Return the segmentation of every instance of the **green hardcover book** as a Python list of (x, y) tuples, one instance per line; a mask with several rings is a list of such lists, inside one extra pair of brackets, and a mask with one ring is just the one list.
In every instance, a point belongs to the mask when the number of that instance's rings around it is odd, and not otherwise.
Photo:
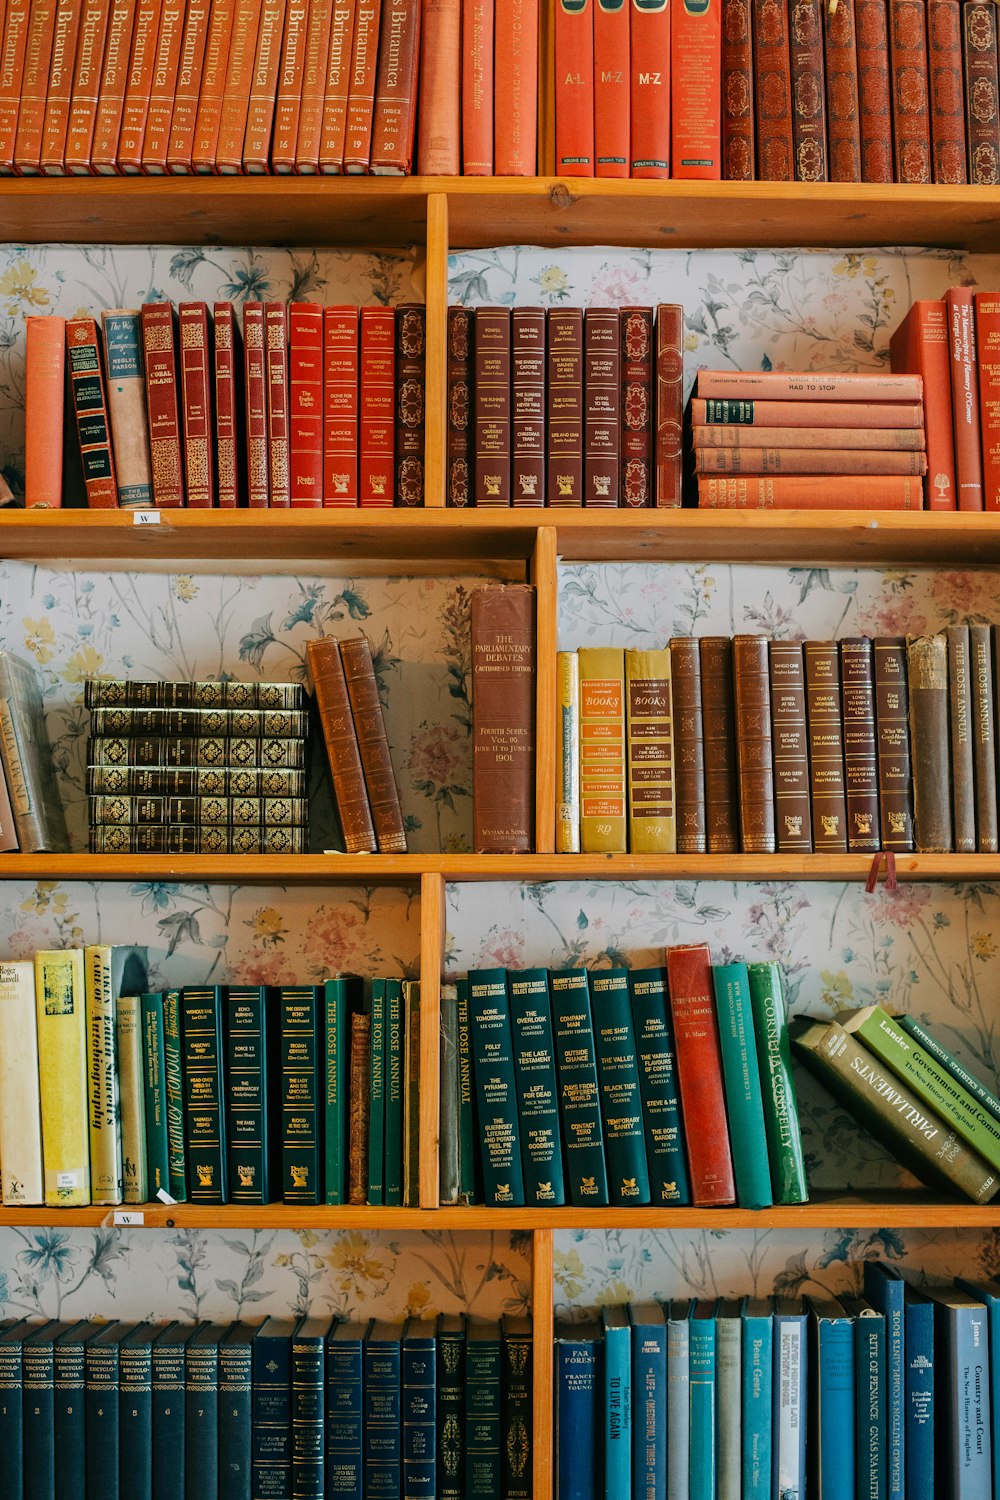
[(717, 1303), (703, 1300), (692, 1304), (689, 1325), (690, 1435), (689, 1500), (715, 1500), (717, 1463), (716, 1359), (716, 1323)]
[(459, 1202), (473, 1204), (481, 1200), (480, 1154), (478, 1150), (469, 1019), (469, 977), (464, 975), (456, 980), (457, 1000), (457, 1027), (459, 1110)]
[(325, 982), (324, 990), (325, 1028), (325, 1203), (344, 1204), (347, 1200), (348, 1117), (350, 1045), (350, 1016), (363, 1002), (363, 982), (357, 975), (339, 975)]
[(466, 1333), (466, 1320), (463, 1314), (439, 1314), (437, 1321), (437, 1484), (438, 1500), (463, 1500), (465, 1422), (464, 1417)]
[(285, 1203), (319, 1204), (323, 1201), (322, 1150), (324, 1049), (323, 1044), (324, 996), (321, 986), (281, 986), (280, 998), (282, 1134), (282, 1196)]
[(1000, 1124), (934, 1058), (913, 1042), (912, 1038), (898, 1026), (881, 1006), (873, 1005), (858, 1010), (841, 1012), (837, 1018), (845, 1031), (856, 1036), (902, 1080), (911, 1088), (915, 1095), (934, 1110), (956, 1133), (994, 1168), (1000, 1169)]
[(532, 1320), (528, 1317), (504, 1314), (502, 1320), (502, 1415), (501, 1460), (504, 1500), (530, 1500), (532, 1493), (533, 1414), (532, 1409)]
[(420, 1025), (421, 1021), (420, 984), (419, 980), (405, 980), (403, 984), (403, 1006), (405, 1022), (404, 1067), (403, 1152), (403, 1204), (408, 1207), (418, 1207), (420, 1202), (419, 1161), (420, 1129), (419, 1096), (420, 1072)]
[(615, 1205), (641, 1205), (650, 1203), (650, 1187), (643, 1124), (638, 1063), (631, 1010), (627, 968), (615, 968), (608, 970), (589, 970), (588, 977), (610, 1200)]
[(164, 1077), (166, 1096), (169, 1173), (169, 1194), (177, 1202), (187, 1202), (187, 1156), (184, 1117), (184, 1094), (181, 993), (177, 990), (163, 992)]
[(897, 1014), (893, 1018), (901, 1028), (935, 1058), (942, 1066), (995, 1120), (1000, 1121), (1000, 1100), (978, 1079), (963, 1066), (916, 1018), (909, 1014)]
[(550, 990), (561, 1116), (570, 1202), (575, 1206), (606, 1206), (609, 1200), (587, 972), (584, 968), (550, 971)]
[(144, 1075), (141, 997), (136, 995), (123, 995), (119, 997), (116, 1019), (116, 1032), (121, 1110), (123, 1196), (125, 1204), (144, 1204), (148, 1198), (147, 1164), (145, 1130)]
[(190, 1201), (216, 1204), (228, 1202), (223, 1066), (223, 990), (221, 986), (184, 987), (181, 994), (183, 1053), (185, 1141), (189, 1176)]
[(404, 1019), (402, 981), (390, 978), (385, 981), (384, 1076), (384, 1160), (383, 1201), (388, 1206), (401, 1206), (403, 1201), (403, 1128), (404, 1086)]
[(733, 963), (712, 967), (723, 1069), (724, 1087), (738, 1202), (742, 1208), (763, 1208), (773, 1204), (757, 1046), (746, 963)]
[(280, 1104), (280, 1076), (278, 1066), (278, 997), (265, 986), (231, 986), (226, 987), (225, 1009), (226, 1027), (226, 1109), (228, 1168), (231, 1202), (260, 1205), (279, 1200), (281, 1179), (280, 1136), (277, 1117)]
[(772, 962), (748, 963), (748, 977), (756, 1038), (773, 1198), (777, 1204), (807, 1203), (809, 1195), (804, 1162), (797, 1097), (792, 1068), (786, 1009), (779, 964)]
[(439, 1161), (439, 1199), (442, 1204), (452, 1205), (460, 1202), (459, 1151), (459, 1105), (457, 987), (454, 983), (445, 983), (441, 985), (440, 1002), (440, 1038)]
[(525, 1195), (526, 1204), (563, 1205), (565, 1197), (556, 1069), (547, 970), (539, 968), (508, 973), (508, 985)]
[(141, 1013), (146, 1158), (149, 1198), (155, 1200), (161, 1191), (170, 1194), (169, 1154), (165, 1069), (163, 993), (146, 992), (141, 998)]
[(485, 1203), (492, 1206), (524, 1206), (524, 1191), (509, 1002), (505, 968), (470, 971), (470, 1032), (478, 1117), (482, 1144), (482, 1165)]
[(466, 1341), (465, 1454), (465, 1500), (495, 1500), (500, 1493), (501, 1476), (500, 1445), (502, 1413), (501, 1406), (501, 1376), (502, 1356), (500, 1324), (496, 1321), (468, 1321)]
[(368, 1152), (368, 1179), (367, 1202), (371, 1205), (381, 1205), (384, 1201), (385, 1120), (385, 1080), (386, 980), (375, 978), (372, 982), (372, 996), (370, 1042), (370, 1102)]
[(688, 1204), (691, 1198), (682, 1127), (672, 1023), (668, 1001), (666, 968), (654, 967), (629, 971), (629, 981), (650, 1183), (651, 1201), (655, 1204), (673, 1203)]

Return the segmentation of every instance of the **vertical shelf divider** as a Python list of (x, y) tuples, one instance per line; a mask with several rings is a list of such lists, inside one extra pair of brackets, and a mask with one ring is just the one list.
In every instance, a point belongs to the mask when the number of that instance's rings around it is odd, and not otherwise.
[(537, 1229), (532, 1233), (533, 1417), (533, 1500), (552, 1500), (554, 1492), (553, 1459), (553, 1332), (554, 1319), (553, 1231)]
[(530, 576), (536, 590), (536, 773), (535, 852), (552, 853), (555, 848), (556, 723), (557, 579), (557, 528), (545, 526), (538, 529), (531, 561)]
[(426, 231), (426, 266), (425, 409), (424, 504), (426, 508), (442, 508), (446, 501), (447, 431), (447, 327), (448, 305), (448, 199), (444, 193), (429, 193), (427, 200)]
[(440, 1091), (440, 993), (444, 948), (446, 883), (442, 875), (424, 873), (421, 877), (420, 890), (420, 1029), (419, 1052), (419, 1205), (424, 1209), (439, 1207), (439, 1113)]

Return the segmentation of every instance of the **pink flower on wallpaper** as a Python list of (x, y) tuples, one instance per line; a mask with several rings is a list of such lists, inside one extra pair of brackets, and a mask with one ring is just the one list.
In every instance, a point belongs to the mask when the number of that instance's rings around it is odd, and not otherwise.
[(593, 278), (587, 305), (603, 306), (640, 305), (646, 300), (647, 279), (636, 272), (620, 267), (605, 266)]
[(31, 959), (39, 946), (38, 942), (32, 939), (29, 933), (22, 931), (14, 931), (7, 936), (5, 943), (6, 957), (10, 959)]
[(284, 954), (276, 953), (250, 953), (229, 964), (230, 982), (240, 984), (265, 985), (278, 985), (300, 983), (304, 980), (301, 964)]
[(849, 305), (847, 300), (840, 292), (830, 292), (823, 297), (822, 302), (822, 306), (828, 311), (833, 313), (846, 311)]
[(943, 615), (954, 615), (960, 622), (970, 617), (990, 620), (996, 615), (998, 603), (996, 583), (992, 574), (978, 571), (964, 572), (936, 573), (932, 581), (932, 595)]
[(509, 928), (493, 928), (487, 935), (479, 951), (477, 967), (503, 967), (517, 969), (523, 968), (525, 946), (523, 934)]
[(876, 922), (887, 924), (896, 929), (905, 929), (917, 922), (925, 919), (932, 894), (930, 887), (916, 883), (905, 883), (898, 886), (895, 892), (889, 891), (880, 885), (872, 897), (872, 914)]
[(924, 607), (910, 593), (881, 599), (869, 609), (860, 609), (856, 618), (858, 633), (872, 637), (916, 635), (927, 633), (930, 627)]
[(449, 724), (427, 724), (421, 726), (412, 736), (407, 764), (411, 777), (415, 783), (430, 783), (444, 787), (467, 786), (470, 780), (471, 770), (468, 734), (460, 726)]
[(381, 962), (381, 954), (360, 913), (354, 909), (341, 906), (322, 905), (306, 929), (302, 951), (316, 966), (334, 973), (340, 970), (364, 970)]

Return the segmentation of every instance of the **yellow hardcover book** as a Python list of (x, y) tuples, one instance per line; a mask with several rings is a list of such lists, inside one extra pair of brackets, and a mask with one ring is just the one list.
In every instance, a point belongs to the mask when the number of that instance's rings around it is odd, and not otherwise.
[(116, 999), (112, 979), (112, 947), (92, 944), (84, 950), (86, 1009), (90, 1164), (92, 1201), (97, 1204), (118, 1205), (123, 1202), (119, 1087), (116, 1041)]
[(676, 851), (676, 825), (671, 666), (670, 649), (648, 651), (627, 649), (625, 655), (629, 824), (629, 846), (632, 853), (672, 853)]
[(557, 749), (556, 782), (556, 851), (560, 853), (580, 853), (580, 699), (579, 664), (576, 652), (557, 652)]
[(41, 1101), (45, 1205), (49, 1206), (84, 1206), (90, 1203), (89, 1140), (84, 955), (82, 948), (57, 951), (40, 951), (35, 954), (35, 976), (39, 1079)]
[(620, 648), (580, 648), (578, 654), (580, 685), (580, 761), (581, 845), (583, 853), (625, 853), (626, 849), (625, 716), (624, 707), (624, 652)]
[(144, 1099), (141, 1012), (141, 997), (122, 995), (118, 1000), (116, 1024), (116, 1033), (121, 1099), (121, 1133), (124, 1200), (126, 1204), (143, 1204), (148, 1199)]
[(6, 1206), (40, 1205), (44, 1202), (40, 1103), (38, 1071), (34, 965), (31, 960), (0, 961), (0, 1165), (2, 1169), (2, 1203)]

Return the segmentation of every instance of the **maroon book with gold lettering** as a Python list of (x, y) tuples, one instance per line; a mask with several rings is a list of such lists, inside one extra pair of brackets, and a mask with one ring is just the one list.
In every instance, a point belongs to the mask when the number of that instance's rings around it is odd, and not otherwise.
[(823, 6), (824, 53), (828, 139), (828, 167), (830, 180), (837, 182), (860, 182), (862, 178), (858, 63), (855, 28), (855, 0), (838, 0), (836, 7)]
[(269, 507), (274, 508), (288, 508), (290, 504), (288, 356), (288, 311), (285, 303), (268, 301), (264, 305), (268, 448), (269, 460)]
[(213, 362), (215, 389), (215, 452), (217, 468), (218, 504), (220, 508), (236, 508), (245, 492), (244, 401), (244, 381), (241, 337), (232, 302), (216, 302), (213, 307)]
[(788, 5), (781, 0), (752, 0), (752, 8), (758, 179), (766, 181), (791, 181), (794, 177), (794, 160), (788, 16)]
[(771, 699), (776, 833), (778, 851), (785, 852), (809, 852), (812, 847), (804, 660), (801, 640), (772, 640), (768, 646)]
[(755, 176), (754, 85), (751, 10), (751, 0), (726, 0), (722, 12), (722, 130), (723, 176), (725, 180), (752, 181)]
[(828, 179), (827, 129), (823, 42), (822, 0), (793, 0), (790, 16), (790, 49), (794, 164), (794, 178), (799, 181), (824, 181)]
[(315, 302), (292, 302), (289, 308), (289, 432), (290, 508), (320, 508), (323, 504), (324, 482), (324, 308)]
[(617, 308), (587, 308), (584, 315), (584, 381), (585, 403), (584, 446), (584, 504), (589, 507), (616, 507), (618, 502), (620, 463), (619, 445), (620, 429), (620, 381), (619, 316)]
[(992, 185), (1000, 181), (1000, 126), (998, 120), (997, 6), (990, 0), (980, 4), (970, 0), (963, 6), (969, 182), (976, 185)]
[(323, 505), (328, 508), (357, 507), (359, 502), (359, 442), (360, 438), (359, 351), (359, 308), (343, 305), (324, 308), (323, 431)]
[(550, 506), (583, 505), (583, 488), (584, 393), (583, 380), (583, 317), (581, 309), (551, 308), (547, 312), (548, 410), (547, 502)]
[(878, 799), (878, 769), (872, 640), (862, 637), (840, 639), (840, 652), (846, 806), (847, 810), (849, 851), (871, 851), (879, 849), (881, 844)]
[(674, 1031), (678, 1088), (684, 1120), (684, 1137), (691, 1178), (692, 1200), (697, 1207), (735, 1204), (736, 1197), (732, 1155), (728, 1131), (720, 1045), (709, 948), (704, 944), (667, 947), (665, 954), (670, 1005)]
[(535, 773), (535, 590), (526, 584), (478, 588), (472, 594), (471, 615), (473, 740), (473, 798), (474, 850), (478, 853), (529, 853), (533, 846)]
[(968, 181), (965, 129), (963, 66), (963, 25), (961, 0), (928, 0), (927, 16), (928, 30), (928, 55), (933, 177), (935, 183), (959, 185)]
[(658, 304), (656, 311), (656, 366), (655, 381), (656, 465), (655, 506), (662, 508), (679, 507), (682, 499), (683, 343), (683, 307), (677, 304)]
[(858, 103), (860, 120), (862, 180), (866, 182), (891, 183), (894, 175), (892, 141), (893, 134), (890, 79), (887, 0), (854, 0), (858, 77)]
[[(467, 307), (453, 306), (448, 311), (447, 390), (447, 505), (453, 507), (467, 507), (474, 504), (473, 485), (473, 467), (474, 457), (472, 411), (472, 376), (473, 320), (472, 313)], [(544, 475), (543, 471), (541, 503), (544, 503)], [(544, 313), (542, 345), (544, 349)]]
[(212, 392), (209, 371), (209, 329), (207, 305), (202, 302), (181, 302), (178, 308), (184, 464), (186, 477), (185, 503), (188, 508), (211, 508), (214, 502), (215, 482), (215, 444), (212, 414)]
[(926, 25), (926, 0), (889, 0), (890, 72), (892, 93), (895, 176), (897, 182), (911, 184), (928, 183), (932, 180)]
[(545, 310), (540, 307), (515, 307), (512, 312), (512, 504), (516, 506), (542, 506), (545, 502), (545, 467), (546, 363)]
[(905, 639), (880, 637), (873, 640), (873, 665), (876, 717), (880, 827), (882, 847), (893, 852), (909, 852), (914, 849), (913, 794), (910, 754), (909, 706), (906, 647)]
[(741, 848), (744, 853), (772, 853), (776, 848), (773, 771), (773, 744), (771, 731), (768, 656), (768, 638), (762, 635), (736, 635), (733, 639), (733, 671), (737, 767)]
[(653, 447), (653, 310), (648, 307), (624, 307), (619, 309), (622, 386), (621, 415), (621, 474), (620, 503), (628, 508), (641, 508), (652, 504), (654, 484)]
[(243, 326), (248, 498), (250, 508), (267, 508), (269, 501), (269, 459), (264, 304), (260, 302), (245, 302), (243, 310)]
[(426, 315), (422, 304), (404, 304), (395, 309), (396, 355), (395, 382), (396, 427), (395, 438), (395, 504), (404, 508), (424, 505), (424, 434)]
[(167, 302), (144, 303), (141, 311), (154, 502), (158, 509), (184, 506), (184, 482), (174, 308)]
[(476, 507), (509, 506), (511, 497), (511, 316), (509, 308), (479, 307), (474, 312), (474, 487)]
[(366, 508), (392, 508), (394, 492), (395, 411), (395, 317), (393, 308), (365, 307), (360, 312), (360, 425), (359, 506)]

